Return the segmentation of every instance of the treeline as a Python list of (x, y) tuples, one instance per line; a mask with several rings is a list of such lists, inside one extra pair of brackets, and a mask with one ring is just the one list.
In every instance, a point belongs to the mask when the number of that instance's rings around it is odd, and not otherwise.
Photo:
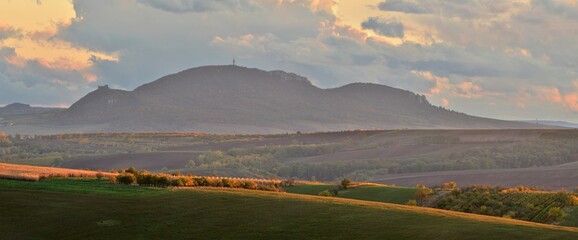
[(325, 143), (323, 144), (299, 144), (272, 146), (265, 146), (250, 148), (233, 148), (223, 152), (219, 150), (215, 151), (207, 151), (198, 155), (197, 159), (191, 160), (186, 164), (185, 168), (192, 169), (198, 168), (203, 169), (230, 168), (244, 168), (252, 170), (257, 170), (260, 174), (264, 171), (271, 175), (282, 176), (291, 176), (282, 173), (285, 161), (289, 159), (321, 155), (335, 152), (347, 146), (341, 143)]
[(293, 177), (305, 179), (314, 178), (325, 181), (334, 180), (344, 176), (348, 176), (357, 181), (363, 181), (372, 176), (377, 175), (423, 172), (458, 170), (537, 167), (555, 165), (578, 161), (578, 140), (574, 139), (558, 140), (543, 139), (507, 144), (501, 147), (479, 147), (443, 155), (435, 155), (413, 158), (387, 159), (383, 158), (377, 159), (346, 161), (306, 162), (289, 162), (279, 167), (279, 175), (285, 177)]
[(145, 170), (139, 171), (131, 167), (131, 168), (119, 171), (120, 174), (115, 177), (110, 178), (111, 182), (130, 185), (135, 184), (140, 186), (159, 187), (212, 187), (235, 188), (239, 188), (269, 191), (279, 191), (281, 187), (292, 185), (292, 180), (283, 181), (265, 180), (259, 181), (244, 179), (223, 178), (211, 177), (200, 177), (189, 175), (171, 174), (158, 174), (150, 173)]
[(432, 206), (437, 208), (455, 211), (510, 218), (542, 223), (555, 223), (560, 221), (566, 214), (564, 208), (578, 204), (578, 199), (574, 194), (567, 192), (545, 192), (537, 191), (523, 187), (512, 188), (508, 188), (492, 186), (471, 186), (471, 187), (459, 189), (454, 189), (449, 192), (432, 191), (429, 195), (415, 197), (419, 200), (420, 199), (425, 203), (428, 197), (435, 195), (441, 196)]

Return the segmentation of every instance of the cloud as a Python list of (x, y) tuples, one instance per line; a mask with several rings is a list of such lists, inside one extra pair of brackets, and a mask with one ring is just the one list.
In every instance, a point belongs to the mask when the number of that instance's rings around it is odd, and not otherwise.
[(536, 95), (543, 100), (548, 101), (554, 103), (563, 105), (565, 109), (569, 111), (578, 113), (578, 80), (572, 82), (573, 88), (567, 89), (563, 92), (557, 87), (553, 86), (531, 86), (524, 90), (531, 92), (529, 95)]
[(528, 1), (522, 0), (511, 0), (507, 1), (499, 0), (461, 0), (457, 1), (451, 0), (430, 0), (426, 1), (406, 0), (388, 0), (377, 4), (377, 8), (382, 11), (397, 12), (412, 14), (431, 14), (446, 17), (456, 17), (464, 19), (468, 19), (483, 18), (488, 19), (512, 12), (513, 9), (523, 5)]
[(428, 9), (417, 2), (416, 1), (396, 0), (387, 0), (389, 1), (382, 2), (378, 4), (378, 9), (382, 10), (383, 11), (391, 11), (398, 12), (411, 13), (418, 14), (431, 13), (430, 9)]
[(204, 0), (137, 0), (141, 3), (159, 9), (170, 12), (178, 13), (199, 12), (209, 12), (232, 11), (250, 11), (258, 9), (258, 5), (252, 1), (234, 0), (212, 0), (208, 1)]
[(445, 99), (447, 98), (442, 98), (441, 101), (441, 105), (445, 107), (449, 106), (449, 100)]
[(20, 35), (20, 31), (10, 26), (3, 24), (0, 21), (0, 41), (7, 38), (16, 37), (19, 35)]
[(561, 16), (571, 19), (578, 22), (578, 5), (576, 1), (572, 1), (550, 0), (533, 0), (532, 3), (533, 6), (542, 9), (550, 14)]
[(0, 51), (0, 64), (1, 73), (0, 77), (5, 81), (16, 82), (24, 84), (26, 86), (30, 87), (38, 85), (45, 85), (56, 86), (70, 90), (75, 90), (86, 83), (82, 73), (76, 69), (76, 67), (72, 65), (66, 65), (62, 66), (58, 64), (71, 64), (65, 59), (60, 59), (59, 62), (49, 62), (41, 60), (27, 60), (19, 58), (13, 48), (2, 48)]
[(399, 38), (404, 38), (404, 26), (402, 23), (392, 19), (386, 19), (378, 17), (370, 17), (365, 21), (361, 23), (361, 27), (364, 29), (372, 30), (378, 34), (383, 36)]
[[(76, 18), (54, 30), (22, 32), (0, 26), (0, 40), (7, 41), (22, 36), (54, 49), (75, 49), (84, 51), (83, 57), (26, 58), (17, 50), (4, 48), (0, 61), (0, 102), (15, 92), (39, 102), (72, 103), (76, 98), (59, 96), (81, 96), (99, 85), (109, 84), (113, 87), (130, 90), (168, 74), (197, 66), (230, 64), (234, 55), (239, 65), (269, 70), (281, 69), (309, 77), (318, 87), (329, 88), (352, 82), (375, 82), (426, 94), (431, 102), (477, 115), (510, 118), (534, 118), (535, 112), (542, 112), (554, 118), (578, 119), (573, 106), (574, 86), (572, 82), (577, 79), (578, 47), (574, 42), (578, 37), (578, 28), (574, 16), (575, 6), (565, 1), (485, 0), (433, 0), (429, 1), (395, 0), (382, 1), (366, 14), (359, 12), (355, 23), (342, 19), (338, 0), (221, 0), (205, 1), (167, 0), (104, 0), (100, 1), (74, 0)], [(48, 100), (35, 96), (35, 90), (50, 89), (40, 95)]]

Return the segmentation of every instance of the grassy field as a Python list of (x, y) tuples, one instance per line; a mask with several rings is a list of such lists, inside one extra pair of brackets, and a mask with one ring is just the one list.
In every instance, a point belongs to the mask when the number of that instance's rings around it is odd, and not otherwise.
[[(410, 200), (418, 189), (419, 188), (388, 187), (390, 186), (361, 186), (359, 187), (339, 191), (337, 197), (343, 198), (354, 199), (378, 202), (389, 203), (403, 204)], [(300, 185), (297, 185), (283, 189), (287, 192), (291, 193), (311, 195), (318, 195), (319, 192), (335, 187), (337, 185), (319, 184), (304, 184)]]
[(414, 194), (420, 189), (416, 188), (389, 187), (386, 186), (361, 186), (359, 187), (342, 191), (339, 191), (338, 197), (353, 199), (372, 201), (379, 202), (389, 203), (404, 204), (409, 200), (414, 198)]
[(324, 184), (300, 184), (289, 187), (288, 187), (283, 190), (289, 193), (303, 194), (310, 195), (317, 195), (322, 191), (330, 189), (337, 186), (338, 185)]
[(93, 180), (51, 179), (38, 182), (21, 182), (10, 180), (0, 180), (0, 229), (3, 239), (218, 239), (447, 239), (486, 239), (490, 236), (497, 239), (578, 239), (578, 230), (571, 228), (562, 228), (511, 220), (381, 203), (354, 200), (258, 191), (222, 189), (205, 189), (183, 190), (157, 189), (118, 185)]

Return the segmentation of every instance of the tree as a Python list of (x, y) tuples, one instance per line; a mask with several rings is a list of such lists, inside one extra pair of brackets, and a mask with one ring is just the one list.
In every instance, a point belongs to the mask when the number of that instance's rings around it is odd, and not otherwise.
[(452, 181), (453, 182), (448, 182), (444, 183), (442, 188), (445, 190), (452, 190), (456, 188), (457, 188), (457, 183), (456, 183)]
[(119, 175), (116, 177), (116, 181), (119, 183), (130, 185), (135, 183), (136, 182), (136, 178), (135, 175), (131, 174), (121, 174), (123, 175)]
[(420, 205), (424, 205), (432, 192), (434, 192), (430, 189), (419, 189), (414, 195), (415, 200), (416, 198), (416, 202), (420, 204)]
[(347, 178), (344, 178), (341, 182), (341, 188), (345, 190), (349, 188), (351, 184), (351, 180)]
[(187, 164), (186, 163), (185, 168), (187, 168), (192, 169), (196, 167), (196, 162), (193, 160), (189, 160)]
[(549, 209), (547, 215), (547, 219), (551, 222), (555, 222), (561, 220), (566, 215), (565, 212), (558, 207), (553, 207)]
[(133, 167), (128, 168), (130, 169), (125, 170), (125, 172), (130, 173), (134, 175), (137, 175), (138, 173), (138, 171)]

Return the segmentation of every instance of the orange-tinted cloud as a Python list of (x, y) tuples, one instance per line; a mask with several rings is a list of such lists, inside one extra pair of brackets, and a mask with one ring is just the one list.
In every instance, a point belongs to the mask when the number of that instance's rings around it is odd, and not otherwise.
[(543, 100), (558, 104), (563, 106), (566, 110), (578, 112), (578, 80), (573, 82), (574, 89), (569, 89), (569, 91), (562, 93), (558, 87), (552, 86), (534, 86), (532, 87), (536, 93), (537, 97)]
[(442, 106), (447, 107), (449, 104), (449, 100), (445, 99), (447, 98), (443, 98), (439, 101), (441, 101)]

